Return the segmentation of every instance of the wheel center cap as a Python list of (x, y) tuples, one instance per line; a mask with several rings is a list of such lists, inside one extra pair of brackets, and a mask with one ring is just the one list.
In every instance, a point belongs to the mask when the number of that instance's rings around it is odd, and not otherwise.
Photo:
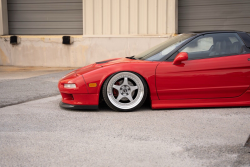
[(130, 87), (126, 85), (125, 85), (121, 87), (121, 93), (124, 97), (125, 96), (129, 95), (130, 91)]

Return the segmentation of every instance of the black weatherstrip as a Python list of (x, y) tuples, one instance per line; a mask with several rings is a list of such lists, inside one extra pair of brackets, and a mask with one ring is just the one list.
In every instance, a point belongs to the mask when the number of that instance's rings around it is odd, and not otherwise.
[(241, 38), (247, 47), (250, 48), (250, 37), (247, 33), (243, 32), (238, 32), (238, 34)]

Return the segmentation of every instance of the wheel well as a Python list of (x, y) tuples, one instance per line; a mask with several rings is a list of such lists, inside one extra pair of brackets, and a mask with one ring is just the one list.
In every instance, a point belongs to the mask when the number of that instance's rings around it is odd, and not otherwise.
[[(101, 88), (99, 92), (99, 105), (103, 100), (104, 102), (103, 98), (103, 94), (102, 91), (103, 93), (102, 89), (103, 91), (103, 86), (106, 80), (111, 76), (121, 72), (130, 72), (140, 76), (145, 82), (147, 85), (148, 92), (147, 97), (148, 98), (150, 99), (150, 91), (149, 86), (145, 78), (141, 75), (135, 72), (129, 71), (121, 71), (111, 74), (108, 76), (106, 78), (102, 83)], [(150, 102), (151, 104), (151, 99)]]

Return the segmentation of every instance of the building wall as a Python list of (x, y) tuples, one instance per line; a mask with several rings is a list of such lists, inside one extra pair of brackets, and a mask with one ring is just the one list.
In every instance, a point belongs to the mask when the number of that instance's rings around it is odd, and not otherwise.
[(85, 28), (84, 34), (89, 35), (121, 35), (119, 34), (126, 35), (139, 35), (147, 35), (166, 34), (168, 31), (168, 6), (171, 0), (83, 0), (83, 16), (85, 21), (84, 30)]
[[(62, 36), (71, 34), (64, 34), (57, 36), (51, 36), (45, 35), (41, 36), (29, 35), (16, 35), (21, 39), (21, 43), (17, 45), (10, 45), (10, 34), (1, 30), (4, 26), (8, 25), (8, 19), (0, 21), (0, 50), (0, 65), (33, 66), (64, 67), (80, 67), (94, 62), (111, 58), (129, 56), (137, 54), (167, 39), (177, 33), (177, 4), (178, 0), (83, 0), (82, 6), (83, 12), (83, 35), (74, 36), (74, 43), (70, 45), (62, 45)], [(0, 0), (1, 4), (0, 11), (5, 17), (7, 14), (7, 0)], [(26, 2), (27, 0), (21, 0)]]
[(71, 45), (62, 45), (62, 41), (61, 36), (21, 36), (21, 44), (17, 45), (9, 45), (9, 36), (4, 36), (0, 37), (0, 65), (28, 66), (36, 66), (59, 67), (79, 67), (83, 66), (99, 61), (113, 58), (130, 56), (138, 54), (147, 49), (156, 45), (161, 42), (166, 40), (171, 36), (167, 36), (163, 37), (90, 37), (84, 38), (81, 36), (74, 36), (74, 43)]

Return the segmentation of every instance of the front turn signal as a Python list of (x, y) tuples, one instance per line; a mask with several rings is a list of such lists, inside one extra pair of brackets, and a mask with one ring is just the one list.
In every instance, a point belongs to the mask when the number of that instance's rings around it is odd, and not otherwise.
[(89, 87), (97, 87), (97, 83), (89, 83)]

